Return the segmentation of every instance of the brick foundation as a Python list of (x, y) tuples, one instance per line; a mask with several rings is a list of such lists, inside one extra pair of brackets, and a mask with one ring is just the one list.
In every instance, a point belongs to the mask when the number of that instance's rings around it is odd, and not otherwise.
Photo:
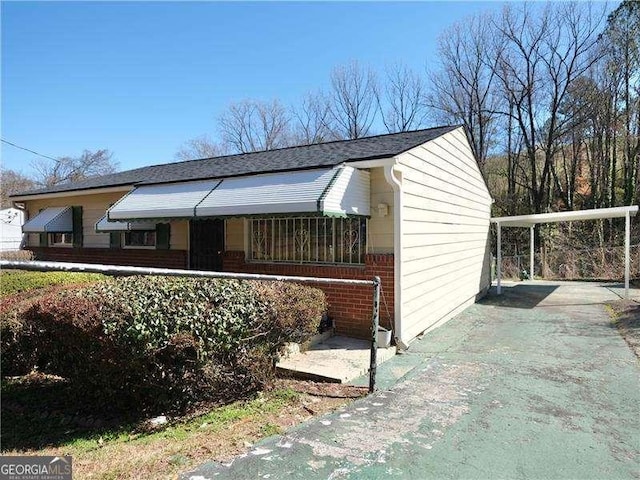
[(124, 249), (94, 248), (66, 248), (44, 247), (31, 247), (28, 249), (34, 252), (36, 260), (47, 261), (86, 263), (148, 267), (170, 268), (183, 269), (187, 268), (187, 252), (183, 250)]
[[(365, 265), (361, 267), (328, 265), (282, 264), (251, 263), (245, 262), (245, 253), (240, 251), (227, 251), (224, 256), (223, 269), (228, 272), (232, 272), (336, 278), (370, 280), (376, 275), (381, 278), (383, 299), (381, 299), (380, 320), (382, 326), (389, 328), (392, 324), (394, 308), (394, 258), (392, 254), (384, 255), (369, 254), (365, 258)], [(329, 314), (335, 321), (337, 333), (354, 337), (369, 338), (371, 321), (373, 288), (369, 286), (332, 285), (319, 284), (315, 286), (323, 290), (327, 296), (329, 304)]]

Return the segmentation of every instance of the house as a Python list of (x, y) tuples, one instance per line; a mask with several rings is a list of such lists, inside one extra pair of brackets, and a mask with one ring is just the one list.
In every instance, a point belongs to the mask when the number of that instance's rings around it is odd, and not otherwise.
[(0, 252), (15, 251), (20, 250), (23, 240), (22, 226), (24, 222), (24, 211), (14, 208), (0, 209)]
[[(378, 274), (382, 280), (381, 325), (391, 327), (401, 348), (421, 333), (443, 323), (477, 299), (490, 285), (489, 223), (491, 199), (462, 127), (451, 126), (258, 152), (150, 166), (15, 195), (12, 200), (27, 211), (28, 248), (41, 260), (200, 269), (235, 272), (368, 279)], [(367, 287), (324, 286), (338, 333), (358, 337), (369, 336), (372, 292)]]

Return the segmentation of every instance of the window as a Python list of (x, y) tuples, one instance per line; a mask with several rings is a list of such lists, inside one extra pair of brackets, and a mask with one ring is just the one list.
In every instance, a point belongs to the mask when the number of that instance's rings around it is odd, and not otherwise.
[(323, 218), (311, 217), (313, 218), (271, 218), (250, 220), (250, 259), (256, 261), (306, 263), (328, 263), (363, 264), (366, 251), (366, 218)]
[(73, 233), (49, 233), (49, 244), (53, 246), (69, 246), (73, 245)]
[(131, 248), (155, 248), (156, 244), (156, 234), (155, 230), (141, 230), (139, 231), (130, 231), (124, 233), (124, 246)]

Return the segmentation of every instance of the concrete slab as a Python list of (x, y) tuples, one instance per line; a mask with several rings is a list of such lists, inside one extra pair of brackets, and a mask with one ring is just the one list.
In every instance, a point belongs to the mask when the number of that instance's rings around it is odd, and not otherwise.
[[(370, 341), (340, 336), (334, 336), (313, 346), (305, 352), (295, 353), (280, 361), (277, 365), (278, 372), (282, 375), (335, 383), (346, 383), (368, 373), (370, 361)], [(396, 352), (396, 346), (387, 348), (379, 348), (377, 355), (378, 365), (390, 359)]]
[(411, 344), (409, 350), (378, 367), (378, 378), (385, 389), (321, 418), (314, 419), (278, 436), (261, 441), (256, 447), (227, 466), (211, 462), (183, 475), (182, 479), (245, 479), (249, 478), (326, 479), (386, 479), (392, 477), (411, 479), (640, 479), (640, 364), (611, 322), (604, 304), (620, 297), (606, 285), (570, 283), (528, 282), (505, 287), (500, 297), (493, 293), (443, 326)]

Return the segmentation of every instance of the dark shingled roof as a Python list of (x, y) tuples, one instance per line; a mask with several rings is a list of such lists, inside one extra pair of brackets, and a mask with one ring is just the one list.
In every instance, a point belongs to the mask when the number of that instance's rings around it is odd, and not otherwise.
[(458, 128), (458, 126), (444, 126), (427, 129), (355, 139), (292, 147), (251, 153), (232, 155), (156, 165), (90, 178), (83, 181), (30, 191), (13, 195), (18, 196), (32, 195), (128, 185), (141, 185), (236, 176), (252, 174), (335, 166), (344, 162), (392, 157)]

